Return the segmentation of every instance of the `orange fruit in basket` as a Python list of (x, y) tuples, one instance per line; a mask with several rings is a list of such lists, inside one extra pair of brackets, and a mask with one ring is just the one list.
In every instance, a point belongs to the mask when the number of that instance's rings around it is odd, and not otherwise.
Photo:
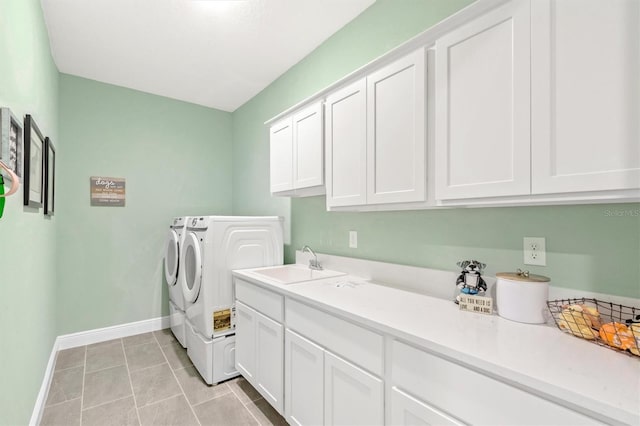
[(633, 352), (638, 350), (635, 339), (632, 332), (626, 325), (615, 322), (603, 324), (600, 329), (600, 337), (610, 346), (625, 350), (629, 349)]

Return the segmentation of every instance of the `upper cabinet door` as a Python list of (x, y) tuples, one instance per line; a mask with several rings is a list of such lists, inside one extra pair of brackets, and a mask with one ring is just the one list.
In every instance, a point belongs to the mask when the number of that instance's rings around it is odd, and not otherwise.
[(419, 50), (375, 72), (367, 77), (367, 204), (425, 201), (426, 196), (426, 90), (425, 49)]
[(292, 117), (289, 117), (271, 126), (270, 131), (270, 180), (272, 193), (293, 189), (293, 140)]
[(640, 188), (640, 2), (636, 0), (534, 0), (532, 4), (532, 134), (533, 177), (532, 188), (534, 194), (627, 189)]
[(299, 189), (322, 185), (324, 184), (324, 161), (322, 106), (322, 102), (318, 102), (293, 115), (293, 137), (294, 141), (293, 156), (293, 185), (294, 189)]
[(325, 103), (326, 173), (326, 197), (327, 207), (342, 206), (352, 206), (366, 204), (366, 150), (367, 146), (366, 123), (366, 81), (362, 79), (328, 96)]
[(513, 1), (480, 17), (442, 37), (436, 44), (436, 198), (442, 200), (500, 196), (525, 195), (530, 193), (530, 8), (529, 1)]

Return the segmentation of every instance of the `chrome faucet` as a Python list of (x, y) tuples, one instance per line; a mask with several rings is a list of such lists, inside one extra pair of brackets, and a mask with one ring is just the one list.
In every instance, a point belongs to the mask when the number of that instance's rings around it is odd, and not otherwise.
[(318, 261), (316, 253), (307, 245), (305, 245), (302, 249), (302, 253), (307, 252), (308, 252), (314, 256), (314, 258), (309, 260), (309, 268), (313, 270), (322, 270), (323, 268)]

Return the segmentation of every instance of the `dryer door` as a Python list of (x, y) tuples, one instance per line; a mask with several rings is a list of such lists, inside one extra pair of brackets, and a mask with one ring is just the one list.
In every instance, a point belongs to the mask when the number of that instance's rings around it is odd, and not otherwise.
[(164, 265), (164, 269), (166, 281), (170, 286), (176, 284), (178, 271), (179, 259), (179, 246), (177, 233), (172, 228), (169, 232), (165, 248)]
[(202, 264), (202, 260), (201, 251), (198, 238), (192, 231), (186, 237), (183, 246), (181, 258), (181, 262), (182, 286), (183, 294), (186, 302), (191, 303), (195, 302), (199, 294), (201, 284)]

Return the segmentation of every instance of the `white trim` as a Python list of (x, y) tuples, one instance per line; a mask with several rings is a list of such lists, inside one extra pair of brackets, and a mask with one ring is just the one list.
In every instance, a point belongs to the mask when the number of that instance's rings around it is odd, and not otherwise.
[(96, 329), (58, 336), (57, 338), (58, 350), (60, 350), (82, 346), (134, 335), (163, 329), (170, 327), (170, 316), (165, 316), (156, 318)]
[(53, 345), (40, 389), (37, 397), (29, 424), (31, 426), (39, 425), (41, 420), (43, 409), (48, 396), (48, 393), (53, 375), (58, 347), (58, 339), (57, 337), (53, 344)]
[(29, 425), (34, 426), (39, 424), (45, 404), (55, 368), (55, 364), (57, 351), (82, 346), (159, 330), (170, 327), (170, 316), (164, 316), (155, 318), (107, 327), (58, 336), (54, 342), (46, 369), (44, 375), (40, 390), (36, 399)]

